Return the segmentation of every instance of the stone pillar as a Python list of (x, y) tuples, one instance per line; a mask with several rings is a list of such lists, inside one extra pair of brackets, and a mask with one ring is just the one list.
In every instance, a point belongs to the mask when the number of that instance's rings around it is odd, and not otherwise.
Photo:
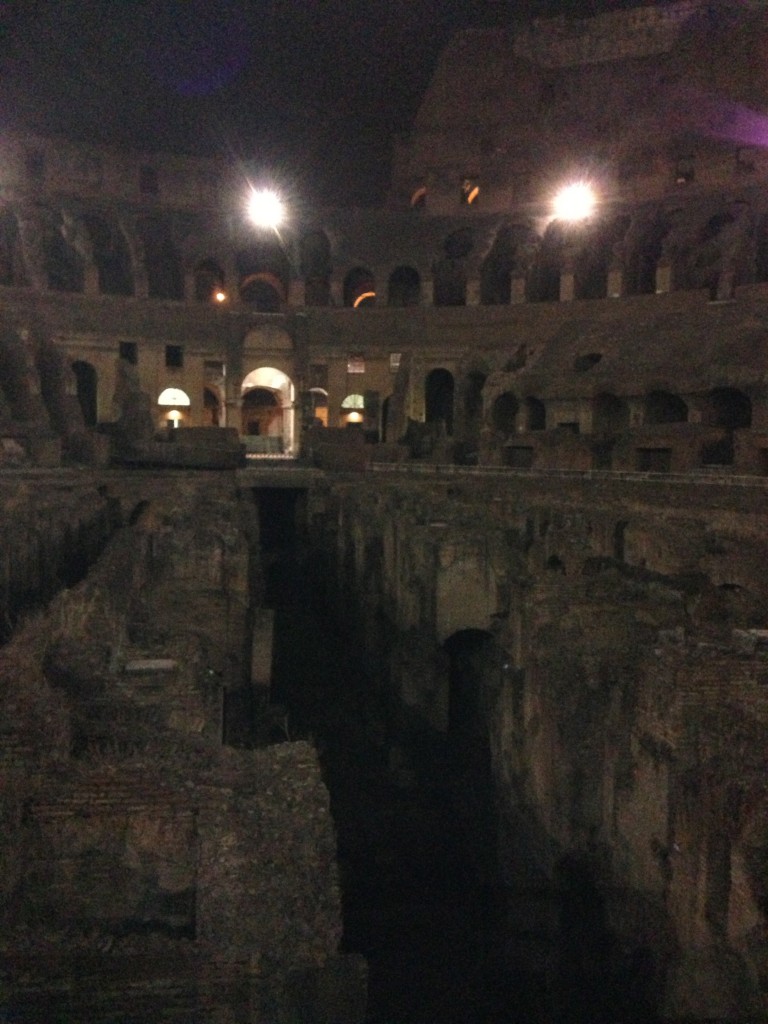
[(149, 292), (148, 277), (145, 270), (143, 268), (135, 273), (134, 282), (134, 292), (136, 297), (139, 298), (145, 299), (149, 297)]
[(726, 301), (734, 299), (735, 283), (735, 270), (733, 266), (726, 266), (721, 272), (718, 278), (716, 294), (717, 301)]
[(526, 281), (525, 277), (513, 277), (511, 281), (510, 300), (510, 304), (520, 304), (526, 302)]
[(607, 296), (610, 298), (616, 298), (621, 297), (624, 293), (624, 280), (623, 269), (620, 264), (613, 264), (609, 267), (607, 281)]
[(84, 270), (84, 294), (88, 296), (99, 295), (99, 280), (98, 269), (96, 265), (92, 263), (87, 263)]
[(655, 279), (655, 288), (656, 294), (664, 294), (672, 291), (672, 265), (668, 260), (664, 259), (657, 265)]
[(187, 271), (184, 275), (184, 295), (185, 301), (190, 302), (194, 301), (196, 297), (195, 294), (195, 276), (194, 272)]
[(333, 276), (330, 281), (330, 306), (339, 307), (343, 306), (343, 282)]
[(421, 295), (420, 304), (426, 306), (430, 306), (434, 305), (434, 281), (431, 277), (422, 279), (420, 293)]
[(288, 306), (292, 308), (305, 306), (305, 283), (303, 279), (290, 279), (288, 290)]
[(573, 301), (575, 294), (575, 275), (571, 263), (565, 265), (561, 271), (560, 278), (560, 282), (559, 297), (560, 301)]
[(466, 285), (466, 306), (479, 306), (481, 303), (481, 278), (474, 272), (470, 275), (468, 275)]

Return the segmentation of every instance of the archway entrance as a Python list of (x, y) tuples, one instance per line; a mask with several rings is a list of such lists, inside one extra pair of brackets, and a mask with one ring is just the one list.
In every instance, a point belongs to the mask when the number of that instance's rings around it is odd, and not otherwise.
[(241, 386), (242, 401), (241, 430), (248, 454), (253, 456), (264, 455), (279, 455), (296, 456), (295, 405), (295, 387), (286, 374), (273, 367), (261, 367), (248, 374), (244, 379)]

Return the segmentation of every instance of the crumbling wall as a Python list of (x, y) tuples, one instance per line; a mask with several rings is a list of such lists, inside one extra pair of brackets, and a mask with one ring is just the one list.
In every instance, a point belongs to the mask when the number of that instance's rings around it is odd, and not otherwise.
[[(24, 1024), (53, 1019), (74, 1024), (235, 1021), (300, 1023), (361, 1020), (366, 999), (362, 962), (337, 956), (341, 919), (334, 828), (315, 750), (302, 742), (255, 751), (221, 746), (224, 689), (236, 666), (244, 668), (251, 582), (250, 551), (235, 488), (219, 488), (215, 500), (208, 495), (209, 477), (169, 489), (167, 480), (143, 489), (146, 503), (135, 502), (129, 523), (117, 532), (89, 576), (26, 621), (0, 650), (0, 960), (0, 1009)], [(136, 481), (119, 498), (132, 505)]]
[[(483, 473), (391, 472), (367, 492), (348, 483), (335, 488), (343, 600), (360, 615), (365, 645), (380, 640), (367, 659), (387, 665), (389, 676), (378, 680), (399, 704), (445, 735), (470, 793), (476, 782), (465, 744), (480, 738), (485, 745), (497, 807), (497, 864), (505, 883), (510, 923), (510, 968), (539, 978), (555, 1015), (577, 1005), (612, 1018), (734, 1021), (762, 1019), (767, 962), (765, 901), (767, 709), (761, 682), (766, 675), (764, 485), (649, 481)], [(395, 743), (402, 709), (387, 726)], [(382, 594), (373, 623), (369, 593)], [(461, 660), (454, 652), (463, 642), (470, 655)]]

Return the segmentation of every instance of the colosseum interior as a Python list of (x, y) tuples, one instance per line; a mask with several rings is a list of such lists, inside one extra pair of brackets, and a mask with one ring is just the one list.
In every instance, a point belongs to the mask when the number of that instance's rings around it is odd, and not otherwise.
[[(243, 176), (226, 160), (126, 152), (22, 134), (6, 138), (0, 229), (0, 823), (0, 1020), (15, 1024), (755, 1024), (768, 1020), (768, 483), (768, 10), (762, 1), (677, 0), (612, 13), (459, 33), (441, 57), (409, 135), (397, 141), (388, 199), (380, 209), (329, 209), (294, 218), (277, 233), (242, 217)], [(591, 202), (578, 216), (551, 204), (569, 183)]]

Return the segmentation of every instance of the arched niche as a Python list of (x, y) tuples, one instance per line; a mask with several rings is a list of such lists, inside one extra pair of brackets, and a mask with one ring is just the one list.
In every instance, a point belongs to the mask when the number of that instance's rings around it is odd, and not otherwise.
[(328, 417), (329, 413), (328, 398), (328, 392), (323, 388), (315, 387), (309, 389), (309, 410), (311, 418), (311, 423), (316, 426), (328, 427)]
[(657, 424), (685, 423), (688, 419), (688, 407), (685, 401), (677, 395), (667, 391), (657, 390), (651, 392), (646, 396), (644, 406), (644, 422), (651, 425)]
[(436, 262), (433, 269), (434, 302), (435, 306), (462, 306), (466, 304), (467, 277), (466, 261), (474, 247), (474, 237), (470, 228), (462, 228), (450, 234), (444, 241), (442, 256)]
[(376, 284), (374, 274), (369, 270), (361, 265), (350, 270), (344, 279), (343, 297), (344, 305), (348, 307), (360, 308), (369, 305), (374, 305), (376, 300)]
[(78, 243), (84, 229), (82, 223), (69, 218), (66, 222), (48, 233), (44, 243), (44, 263), (48, 288), (54, 291), (80, 293), (84, 292), (86, 263), (83, 245)]
[(442, 422), (445, 426), (445, 431), (450, 437), (453, 433), (454, 405), (454, 397), (455, 385), (453, 375), (447, 370), (443, 368), (435, 368), (429, 372), (425, 380), (425, 423), (437, 424)]
[(157, 404), (159, 415), (160, 425), (169, 427), (174, 429), (189, 421), (189, 413), (191, 402), (188, 393), (176, 387), (167, 387), (158, 395)]
[(541, 431), (546, 429), (546, 407), (543, 401), (532, 396), (528, 396), (525, 400), (525, 423), (527, 431)]
[(247, 374), (241, 384), (242, 413), (241, 430), (243, 434), (255, 438), (261, 437), (274, 440), (265, 445), (255, 444), (251, 446), (254, 452), (261, 450), (278, 452), (292, 456), (296, 454), (295, 406), (295, 388), (293, 382), (283, 371), (271, 366), (262, 366)]
[(171, 225), (167, 219), (158, 217), (140, 219), (138, 229), (144, 249), (144, 259), (147, 278), (148, 296), (152, 298), (180, 301), (184, 299), (184, 278), (181, 257), (172, 237)]
[(235, 262), (238, 275), (239, 294), (242, 301), (253, 306), (260, 312), (275, 313), (280, 311), (287, 301), (290, 276), (290, 266), (286, 255), (277, 239), (263, 238), (237, 253)]
[(25, 282), (24, 267), (17, 218), (13, 211), (7, 207), (0, 209), (0, 285), (8, 286), (21, 285)]
[(517, 424), (517, 416), (520, 408), (518, 398), (511, 392), (504, 392), (496, 397), (491, 408), (491, 424), (495, 432), (503, 437), (510, 437), (515, 433)]
[(339, 425), (343, 427), (362, 427), (364, 421), (365, 401), (364, 395), (357, 393), (351, 393), (344, 398), (341, 404)]
[(204, 386), (203, 391), (203, 421), (205, 426), (219, 426), (221, 423), (222, 404), (221, 397), (217, 389), (211, 386)]
[(629, 426), (629, 407), (625, 400), (611, 393), (601, 393), (593, 399), (593, 433), (600, 434), (616, 434), (627, 430)]
[(724, 387), (714, 389), (707, 393), (702, 404), (702, 420), (707, 425), (731, 430), (749, 428), (752, 422), (752, 402), (742, 391), (734, 388)]
[(130, 251), (126, 239), (118, 226), (94, 214), (86, 214), (84, 219), (91, 240), (93, 259), (97, 269), (99, 293), (104, 294), (129, 296), (134, 294), (133, 270)]
[(526, 297), (529, 302), (559, 301), (560, 296), (560, 280), (564, 262), (565, 230), (563, 224), (556, 220), (549, 224), (539, 244), (536, 254), (529, 271), (526, 283)]
[(394, 269), (390, 275), (388, 283), (388, 305), (398, 307), (417, 306), (420, 302), (421, 281), (419, 273), (411, 266), (399, 266)]

